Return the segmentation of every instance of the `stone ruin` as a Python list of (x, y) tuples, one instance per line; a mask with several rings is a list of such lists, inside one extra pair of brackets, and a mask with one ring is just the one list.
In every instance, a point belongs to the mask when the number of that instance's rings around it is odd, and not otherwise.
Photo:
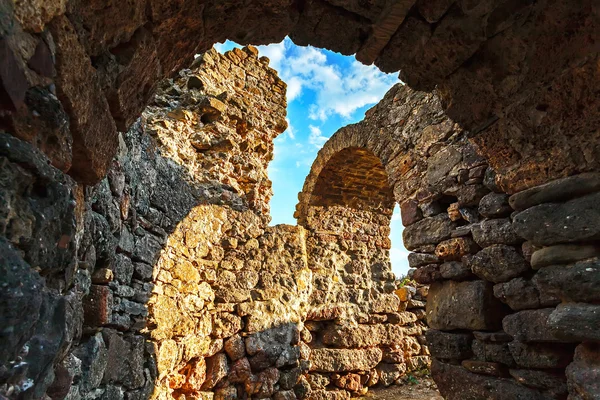
[[(130, 0), (122, 3), (72, 0), (0, 0), (0, 268), (1, 272), (0, 399), (344, 399), (364, 394), (369, 387), (390, 385), (409, 372), (429, 367), (443, 397), (453, 400), (597, 399), (600, 395), (600, 206), (600, 107), (600, 10), (595, 1), (430, 0), (386, 1), (317, 0), (281, 1)], [(273, 139), (285, 130), (286, 86), (252, 46), (220, 55), (209, 48), (225, 38), (257, 44), (279, 41), (287, 34), (295, 41), (353, 55), (386, 71), (399, 71), (407, 86), (396, 84), (360, 123), (340, 129), (318, 153), (295, 208), (298, 226), (268, 226), (271, 185), (265, 170), (273, 155)], [(417, 294), (398, 288), (389, 263), (389, 225), (394, 204), (400, 204), (413, 279), (423, 285)]]

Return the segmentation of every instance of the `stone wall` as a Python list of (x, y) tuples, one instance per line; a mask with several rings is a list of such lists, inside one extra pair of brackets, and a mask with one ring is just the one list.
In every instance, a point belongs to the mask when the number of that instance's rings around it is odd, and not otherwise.
[[(125, 131), (138, 118), (152, 96), (159, 81), (189, 64), (195, 53), (206, 51), (215, 43), (230, 39), (243, 44), (279, 43), (287, 34), (296, 44), (323, 47), (344, 54), (355, 54), (359, 60), (388, 72), (402, 71), (401, 79), (417, 90), (437, 89), (447, 114), (475, 134), (484, 131), (480, 145), (511, 192), (576, 173), (597, 169), (598, 108), (595, 100), (598, 87), (598, 9), (595, 0), (578, 0), (567, 3), (557, 0), (407, 0), (399, 1), (317, 0), (225, 1), (203, 0), (133, 0), (122, 2), (67, 0), (5, 0), (0, 7), (0, 51), (3, 55), (0, 81), (1, 127), (42, 149), (54, 166), (87, 184), (95, 184), (104, 177), (118, 148), (118, 131)], [(552, 156), (551, 169), (537, 166)], [(583, 146), (567, 139), (574, 137), (585, 138)], [(569, 148), (556, 158), (555, 149)]]
[[(460, 276), (447, 276), (448, 262), (420, 267), (415, 273), (427, 268), (429, 281), (437, 281), (431, 285), (427, 314), (431, 329), (427, 336), (432, 355), (437, 358), (432, 367), (432, 372), (443, 395), (448, 399), (511, 398), (567, 399), (592, 398), (598, 393), (594, 383), (594, 365), (590, 358), (595, 346), (584, 343), (598, 340), (593, 326), (598, 327), (596, 304), (598, 250), (595, 206), (584, 205), (596, 195), (598, 174), (581, 174), (529, 189), (511, 196), (501, 193), (495, 185), (486, 185), (492, 191), (480, 199), (478, 211), (483, 221), (471, 225), (470, 236), (481, 249), (472, 255), (465, 255), (459, 265), (467, 274)], [(585, 213), (586, 222), (580, 225), (579, 221)], [(500, 307), (498, 299), (510, 308)]]
[[(3, 264), (10, 289), (2, 303), (5, 325), (23, 328), (5, 331), (3, 341), (16, 350), (2, 354), (2, 395), (12, 398), (92, 399), (203, 398), (347, 398), (377, 384), (389, 385), (409, 371), (429, 366), (421, 318), (405, 309), (415, 306), (407, 293), (399, 300), (389, 262), (389, 222), (394, 201), (381, 162), (370, 153), (360, 151), (346, 163), (345, 174), (357, 169), (354, 191), (364, 187), (373, 178), (368, 195), (346, 207), (348, 185), (339, 184), (339, 197), (331, 203), (325, 190), (312, 207), (305, 226), (268, 226), (271, 185), (265, 170), (273, 154), (273, 139), (285, 129), (285, 85), (252, 46), (221, 55), (213, 51), (205, 53), (175, 79), (161, 83), (156, 98), (130, 130), (119, 135), (119, 148), (106, 177), (94, 186), (82, 187), (48, 163), (48, 159), (25, 142), (4, 134), (2, 197), (10, 213), (3, 215)], [(15, 313), (15, 301), (30, 313)], [(327, 181), (316, 186), (328, 189)]]
[[(89, 397), (90, 390), (110, 398), (117, 393), (130, 397), (169, 399), (184, 396), (230, 398), (246, 395), (261, 398), (271, 397), (279, 388), (279, 377), (298, 366), (301, 355), (299, 344), (304, 311), (311, 285), (311, 273), (307, 266), (303, 230), (293, 227), (269, 227), (268, 202), (272, 192), (266, 169), (273, 153), (272, 140), (285, 129), (285, 85), (267, 65), (268, 59), (259, 60), (253, 47), (221, 54), (211, 51), (197, 59), (191, 70), (182, 71), (174, 82), (165, 82), (151, 106), (144, 112), (141, 123), (125, 135), (123, 146), (108, 175), (91, 193), (91, 212), (98, 219), (106, 218), (111, 231), (91, 227), (90, 249), (97, 258), (89, 296), (84, 299), (86, 324), (101, 330), (104, 341), (96, 335), (93, 339), (106, 347), (108, 361), (99, 387), (73, 386), (70, 391), (80, 389), (84, 398)], [(93, 249), (103, 238), (113, 235), (116, 246), (107, 248), (107, 257)], [(131, 358), (126, 352), (131, 342)], [(289, 390), (297, 383), (290, 380)]]
[[(10, 289), (1, 306), (5, 326), (22, 326), (18, 331), (6, 330), (3, 339), (3, 393), (9, 397), (40, 398), (45, 391), (53, 398), (148, 398), (153, 392), (159, 397), (180, 392), (214, 391), (219, 378), (218, 361), (224, 358), (227, 340), (243, 330), (260, 371), (278, 362), (288, 365), (298, 361), (298, 324), (311, 285), (302, 229), (290, 227), (268, 228), (268, 201), (272, 193), (265, 168), (272, 157), (272, 140), (285, 129), (285, 86), (252, 47), (222, 55), (212, 51), (197, 59), (191, 70), (182, 71), (176, 81), (166, 82), (140, 121), (119, 138), (119, 151), (106, 178), (94, 187), (82, 188), (48, 163), (46, 157), (25, 143), (3, 134), (2, 198), (9, 214), (3, 214), (3, 266)], [(274, 354), (265, 355), (262, 347), (271, 328), (288, 338)], [(13, 301), (18, 301), (30, 313), (17, 314)]]
[[(399, 86), (392, 89), (376, 107), (369, 111), (364, 121), (338, 131), (321, 150), (306, 181), (297, 210), (298, 221), (310, 231), (329, 219), (315, 217), (338, 213), (339, 203), (344, 202), (359, 215), (369, 208), (374, 215), (383, 215), (381, 226), (388, 226), (391, 201), (396, 200), (401, 206), (404, 245), (409, 251), (410, 276), (420, 283), (430, 285), (427, 302), (427, 344), (433, 358), (432, 373), (444, 397), (450, 399), (494, 399), (517, 398), (548, 399), (585, 398), (596, 395), (594, 361), (597, 321), (597, 280), (598, 234), (596, 206), (592, 205), (598, 183), (596, 173), (579, 174), (509, 195), (502, 188), (505, 178), (497, 175), (469, 135), (435, 112), (437, 98)], [(341, 160), (348, 158), (348, 151), (378, 157), (382, 165), (368, 179), (360, 167), (362, 160), (353, 160), (356, 170), (349, 169)], [(351, 223), (342, 222), (327, 233), (349, 229), (356, 236), (368, 231), (375, 232), (369, 219), (353, 218)], [(347, 196), (340, 196), (336, 189), (336, 181), (347, 182)], [(392, 191), (395, 199), (380, 201), (377, 197)], [(324, 200), (329, 192), (320, 189), (327, 186), (332, 187), (331, 196)], [(382, 178), (393, 190), (386, 190)], [(341, 248), (334, 253), (353, 251)]]

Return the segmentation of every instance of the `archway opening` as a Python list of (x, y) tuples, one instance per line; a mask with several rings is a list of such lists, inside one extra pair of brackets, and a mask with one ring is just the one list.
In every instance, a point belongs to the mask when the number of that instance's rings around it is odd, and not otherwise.
[[(337, 132), (320, 152), (305, 183), (296, 215), (300, 225), (306, 228), (308, 264), (313, 272), (313, 290), (311, 294), (305, 324), (313, 335), (311, 359), (314, 364), (309, 374), (335, 374), (329, 391), (341, 388), (356, 393), (361, 393), (374, 386), (388, 386), (405, 378), (416, 370), (426, 368), (429, 362), (428, 351), (420, 337), (425, 326), (421, 320), (424, 310), (419, 313), (407, 310), (408, 298), (400, 299), (396, 292), (397, 284), (390, 261), (390, 226), (395, 204), (393, 187), (381, 158), (367, 146), (353, 143), (347, 130)], [(341, 357), (342, 353), (354, 360), (336, 372), (321, 361), (326, 357)], [(360, 381), (354, 388), (347, 388), (340, 382)]]

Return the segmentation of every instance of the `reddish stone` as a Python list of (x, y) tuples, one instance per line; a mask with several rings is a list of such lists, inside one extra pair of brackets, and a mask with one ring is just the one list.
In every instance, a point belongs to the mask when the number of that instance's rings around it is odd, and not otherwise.
[(186, 376), (186, 380), (182, 387), (184, 390), (195, 391), (199, 391), (206, 378), (206, 363), (204, 358), (198, 358), (192, 363), (187, 365), (182, 374)]
[(252, 377), (252, 373), (250, 364), (247, 358), (244, 357), (238, 360), (233, 363), (228, 376), (228, 380), (232, 383), (243, 383), (247, 381)]
[(0, 107), (16, 110), (23, 106), (25, 98), (25, 94), (29, 86), (25, 75), (22, 69), (21, 69), (13, 52), (9, 45), (8, 41), (4, 39), (0, 39)]
[(418, 206), (418, 202), (414, 200), (410, 200), (403, 202), (400, 206), (402, 222), (403, 225), (406, 226), (410, 225), (422, 219), (423, 217), (422, 212)]
[(110, 114), (108, 105), (100, 86), (95, 69), (79, 40), (72, 25), (66, 17), (62, 16), (53, 20), (50, 26), (51, 31), (56, 44), (56, 58), (57, 76), (55, 80), (58, 96), (70, 117), (70, 127), (73, 138), (73, 161), (69, 174), (73, 176), (79, 181), (84, 183), (93, 184), (104, 177), (117, 150), (118, 144), (118, 138), (115, 124)]
[(40, 40), (37, 45), (35, 51), (33, 55), (28, 62), (28, 67), (39, 74), (46, 77), (53, 77), (56, 72), (53, 61), (51, 52), (44, 40)]
[(102, 326), (108, 324), (111, 320), (113, 304), (113, 296), (112, 292), (108, 286), (91, 285), (89, 295), (85, 297), (83, 302), (85, 323), (87, 326), (96, 327)]
[(363, 389), (363, 385), (361, 382), (361, 376), (354, 373), (349, 374), (340, 376), (333, 380), (333, 383), (339, 388), (355, 392), (357, 392)]

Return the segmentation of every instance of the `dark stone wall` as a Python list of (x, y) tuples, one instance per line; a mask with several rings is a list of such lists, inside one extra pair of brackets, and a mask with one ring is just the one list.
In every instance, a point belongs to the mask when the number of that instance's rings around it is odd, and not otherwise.
[[(557, 178), (597, 168), (597, 119), (599, 13), (595, 0), (558, 1), (474, 0), (389, 1), (323, 0), (297, 1), (131, 0), (124, 3), (100, 1), (28, 0), (16, 2), (6, 1), (1, 5), (0, 50), (2, 57), (0, 89), (0, 127), (44, 150), (53, 164), (82, 183), (95, 184), (104, 177), (117, 150), (117, 132), (127, 130), (144, 109), (162, 78), (174, 76), (178, 70), (189, 64), (195, 54), (208, 50), (215, 43), (230, 39), (243, 44), (262, 44), (279, 42), (288, 34), (296, 44), (327, 48), (344, 54), (356, 54), (357, 59), (388, 72), (402, 71), (401, 79), (416, 90), (437, 90), (444, 109), (451, 118), (474, 133), (485, 131), (480, 144), (498, 174), (506, 177), (505, 187), (510, 193)], [(567, 139), (574, 136), (595, 138), (580, 146)], [(565, 146), (560, 158), (552, 150)]]

